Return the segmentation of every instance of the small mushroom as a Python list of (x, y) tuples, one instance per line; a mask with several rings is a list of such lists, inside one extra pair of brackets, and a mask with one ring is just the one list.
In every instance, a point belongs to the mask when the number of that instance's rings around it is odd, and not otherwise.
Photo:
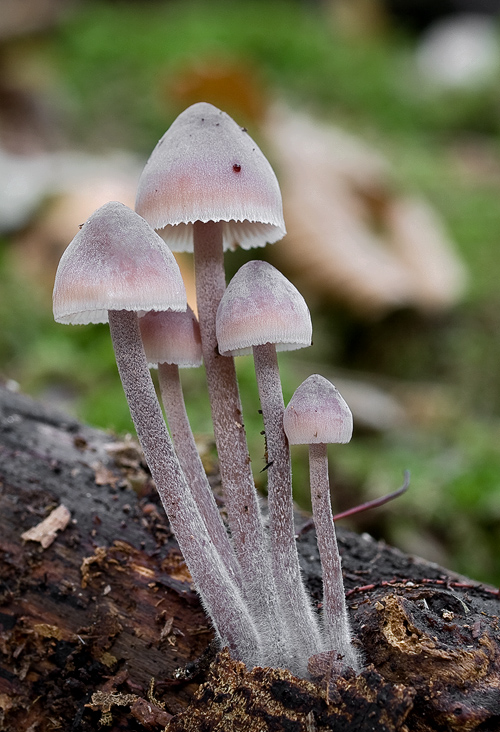
[(334, 385), (320, 375), (312, 375), (301, 384), (295, 392), (284, 413), (284, 429), (290, 444), (309, 444), (310, 483), (313, 514), (323, 574), (323, 630), (327, 649), (338, 656), (343, 665), (359, 671), (361, 666), (359, 657), (351, 642), (351, 633), (345, 599), (340, 556), (338, 550), (330, 498), (330, 491), (328, 471), (327, 443), (347, 443), (351, 440), (353, 425), (350, 409)]
[(57, 269), (53, 293), (53, 308), (55, 320), (61, 323), (72, 324), (107, 323), (109, 311), (122, 311), (137, 312), (162, 309), (181, 311), (186, 309), (186, 295), (179, 269), (171, 253), (159, 237), (143, 219), (126, 206), (118, 202), (110, 202), (95, 211), (81, 228), (62, 255)]
[(226, 114), (210, 104), (200, 103), (191, 106), (178, 116), (152, 152), (139, 181), (136, 209), (163, 237), (173, 250), (193, 249), (194, 253), (198, 314), (212, 417), (227, 511), (234, 545), (244, 578), (246, 597), (256, 617), (269, 618), (261, 624), (268, 637), (266, 644), (271, 650), (279, 644), (277, 636), (271, 637), (280, 620), (275, 601), (275, 591), (266, 550), (266, 540), (250, 464), (234, 361), (218, 357), (215, 324), (217, 308), (226, 286), (223, 253), (226, 248), (261, 246), (281, 239), (285, 233), (279, 185), (270, 164), (249, 135)]
[(145, 353), (150, 366), (158, 367), (159, 384), (167, 421), (172, 437), (174, 448), (195, 501), (200, 511), (212, 540), (233, 580), (241, 586), (240, 569), (199, 455), (186, 411), (179, 371), (179, 367), (198, 367), (202, 364), (201, 341), (198, 322), (189, 305), (185, 312), (153, 311), (138, 319)]
[(240, 268), (227, 287), (218, 308), (216, 326), (219, 352), (223, 355), (239, 356), (253, 352), (266, 437), (268, 478), (269, 530), (274, 577), (296, 658), (296, 673), (306, 675), (307, 659), (321, 650), (321, 641), (316, 618), (302, 580), (295, 539), (290, 454), (288, 442), (283, 427), (284, 404), (276, 351), (297, 349), (311, 344), (312, 328), (308, 307), (299, 292), (276, 268), (264, 261), (256, 260), (247, 263)]
[(155, 229), (159, 229), (172, 251), (196, 251), (196, 244), (193, 240), (194, 223), (221, 223), (223, 249), (234, 249), (238, 246), (248, 249), (279, 241), (286, 232), (283, 219), (280, 189), (275, 175), (268, 161), (251, 137), (225, 113), (208, 103), (200, 102), (189, 107), (180, 114), (155, 147), (142, 173), (138, 188), (136, 209)]
[(109, 322), (118, 368), (131, 413), (147, 462), (180, 547), (203, 602), (223, 643), (229, 645), (235, 656), (247, 663), (258, 663), (262, 657), (261, 644), (254, 625), (237, 587), (228, 574), (209, 536), (201, 515), (188, 487), (171, 442), (156, 395), (140, 336), (137, 312), (169, 309), (180, 311), (186, 308), (185, 291), (177, 264), (167, 246), (142, 218), (122, 204), (113, 201), (99, 208), (86, 222), (64, 252), (57, 270), (53, 296), (55, 321), (66, 323)]

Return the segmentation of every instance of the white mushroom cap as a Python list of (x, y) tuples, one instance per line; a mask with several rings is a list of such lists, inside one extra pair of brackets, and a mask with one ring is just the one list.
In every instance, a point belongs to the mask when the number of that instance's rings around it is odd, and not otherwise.
[(304, 299), (295, 287), (275, 268), (265, 261), (255, 260), (247, 263), (240, 268), (229, 284), (218, 307), (216, 322), (216, 329), (219, 352), (223, 355), (244, 355), (252, 353), (252, 347), (269, 343), (275, 344), (277, 350), (293, 350), (311, 345), (312, 329), (310, 314)]
[(199, 367), (202, 363), (202, 355), (200, 329), (197, 318), (189, 306), (185, 312), (175, 312), (167, 311), (149, 312), (139, 319), (140, 330), (144, 348), (150, 366), (156, 366), (161, 363), (175, 364), (181, 367)]
[(315, 374), (306, 379), (297, 389), (285, 410), (283, 424), (286, 435), (290, 444), (345, 443), (349, 442), (352, 436), (353, 426), (352, 414), (348, 406), (334, 385), (322, 376)]
[(140, 216), (123, 204), (111, 201), (94, 212), (76, 235), (63, 254), (57, 269), (53, 294), (53, 307), (54, 317), (57, 322), (73, 324), (103, 323), (108, 321), (108, 310), (148, 311), (169, 309), (179, 311), (186, 309), (186, 294), (178, 266), (172, 254), (164, 242)]
[(173, 251), (193, 251), (192, 224), (196, 221), (226, 222), (223, 228), (223, 249), (234, 249), (237, 244), (246, 249), (276, 242), (285, 235), (281, 195), (277, 179), (267, 159), (245, 130), (239, 126), (225, 113), (208, 103), (196, 103), (180, 114), (155, 147), (140, 178), (135, 210), (156, 229), (162, 229), (161, 234)]

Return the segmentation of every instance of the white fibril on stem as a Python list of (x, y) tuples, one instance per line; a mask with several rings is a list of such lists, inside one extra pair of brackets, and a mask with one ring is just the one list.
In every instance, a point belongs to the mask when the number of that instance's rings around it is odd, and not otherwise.
[[(138, 315), (142, 317), (145, 341), (148, 321), (159, 320), (168, 311), (186, 311), (186, 295), (177, 265), (165, 243), (140, 216), (118, 202), (106, 204), (87, 220), (60, 260), (54, 290), (54, 319), (67, 323), (109, 323), (119, 371), (134, 423), (155, 483), (197, 589), (222, 643), (246, 664), (285, 667), (305, 677), (309, 658), (311, 671), (325, 662), (337, 674), (346, 666), (359, 670), (362, 665), (352, 645), (329, 495), (326, 442), (349, 440), (353, 419), (333, 386), (317, 375), (303, 383), (285, 411), (275, 350), (310, 345), (311, 325), (307, 307), (296, 289), (276, 270), (262, 261), (245, 265), (225, 293), (224, 250), (239, 244), (246, 248), (276, 241), (285, 234), (279, 189), (274, 173), (255, 143), (228, 116), (208, 104), (197, 104), (182, 113), (158, 144), (141, 177), (136, 207), (175, 249), (194, 248), (201, 345), (205, 366), (221, 472), (233, 544), (229, 541), (200, 460), (186, 414), (178, 370), (179, 361), (158, 359), (163, 400), (182, 465), (175, 451), (156, 396), (140, 332)], [(321, 633), (301, 578), (295, 541), (288, 441), (310, 443), (310, 467), (313, 509), (324, 576), (324, 623)], [(233, 357), (221, 353), (245, 350), (253, 351), (267, 441), (268, 459), (271, 559), (249, 460)], [(216, 314), (242, 301), (244, 341), (232, 346), (217, 331)], [(230, 313), (228, 334), (233, 337)], [(190, 327), (194, 324), (192, 314), (187, 315)], [(304, 424), (308, 435), (300, 438)]]
[(246, 588), (249, 594), (265, 592), (271, 594), (273, 589), (263, 575), (266, 570), (267, 556), (262, 522), (250, 465), (241, 405), (233, 359), (224, 359), (218, 354), (215, 326), (215, 318), (217, 307), (226, 287), (223, 265), (222, 223), (196, 223), (194, 227), (196, 288), (203, 356), (210, 399), (214, 432), (218, 454), (226, 507), (234, 545), (244, 576)]
[(158, 378), (162, 400), (175, 451), (194, 499), (199, 509), (214, 545), (219, 553), (229, 574), (241, 589), (241, 571), (198, 452), (186, 410), (179, 371), (179, 367), (192, 368), (201, 366), (202, 359), (200, 330), (198, 322), (192, 310), (188, 305), (186, 312), (160, 311), (152, 311), (139, 319), (142, 340), (149, 366), (158, 367)]
[(269, 564), (267, 544), (250, 463), (234, 363), (218, 356), (215, 325), (217, 308), (226, 286), (223, 253), (227, 248), (261, 246), (281, 239), (285, 233), (279, 185), (270, 165), (253, 140), (227, 115), (209, 104), (200, 103), (186, 109), (175, 121), (156, 146), (139, 181), (136, 209), (163, 237), (172, 250), (194, 250), (196, 286), (203, 355), (225, 500), (234, 547), (242, 571), (245, 597), (262, 633), (263, 643), (269, 652), (268, 665), (286, 665), (288, 639), (276, 600), (276, 590)]
[(288, 442), (283, 427), (284, 404), (276, 351), (296, 349), (311, 345), (312, 325), (308, 308), (300, 293), (278, 270), (266, 262), (257, 260), (249, 262), (241, 267), (228, 285), (218, 308), (216, 325), (219, 352), (227, 356), (237, 356), (253, 353), (266, 437), (269, 517), (269, 531), (273, 572), (282, 611), (286, 620), (288, 630), (293, 638), (294, 666), (298, 675), (307, 675), (307, 659), (323, 650), (316, 617), (302, 579), (297, 552), (294, 522), (290, 454)]
[(209, 536), (201, 515), (189, 489), (171, 442), (154, 389), (140, 335), (137, 312), (169, 309), (180, 311), (186, 309), (186, 295), (178, 267), (171, 253), (160, 238), (142, 218), (122, 204), (113, 202), (98, 209), (81, 228), (62, 256), (56, 275), (53, 298), (54, 316), (58, 322), (83, 324), (109, 321), (118, 367), (133, 420), (157, 489), (202, 600), (223, 643), (229, 645), (236, 657), (248, 663), (262, 662), (263, 651), (257, 630), (236, 585), (231, 579)]
[(327, 444), (350, 442), (353, 426), (351, 411), (334, 385), (322, 376), (315, 374), (306, 379), (296, 390), (285, 411), (284, 428), (290, 444), (309, 444), (311, 500), (323, 575), (323, 630), (326, 648), (339, 657), (342, 666), (348, 666), (359, 672), (361, 666), (361, 660), (351, 641), (351, 631), (346, 605), (341, 566), (331, 505), (327, 450)]
[(256, 630), (236, 585), (230, 577), (209, 536), (207, 529), (189, 488), (174, 451), (161, 413), (143, 349), (136, 314), (128, 311), (109, 311), (109, 324), (119, 372), (137, 433), (148, 465), (175, 535), (206, 610), (213, 621), (223, 644), (229, 645), (235, 655), (247, 663), (259, 663), (265, 657)]

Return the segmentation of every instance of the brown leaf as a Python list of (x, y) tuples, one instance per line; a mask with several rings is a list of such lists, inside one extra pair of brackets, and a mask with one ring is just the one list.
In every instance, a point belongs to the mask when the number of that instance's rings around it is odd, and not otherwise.
[(65, 529), (71, 519), (71, 515), (68, 509), (62, 503), (48, 515), (45, 519), (35, 526), (28, 530), (22, 533), (21, 538), (25, 541), (34, 541), (39, 542), (44, 549), (48, 548), (52, 544), (56, 538), (57, 532)]

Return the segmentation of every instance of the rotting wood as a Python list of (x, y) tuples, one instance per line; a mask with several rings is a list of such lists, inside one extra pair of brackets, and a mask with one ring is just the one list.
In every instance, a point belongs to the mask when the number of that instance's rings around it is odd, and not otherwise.
[[(133, 440), (117, 440), (25, 397), (0, 387), (0, 730), (15, 732), (66, 730), (121, 730), (178, 732), (199, 729), (214, 730), (266, 730), (360, 730), (415, 730), (495, 730), (500, 728), (500, 599), (496, 591), (365, 537), (338, 529), (345, 583), (354, 630), (369, 665), (363, 675), (331, 682), (327, 665), (318, 671), (318, 683), (295, 679), (285, 670), (246, 670), (223, 653), (214, 661), (210, 625), (203, 612), (137, 446)], [(48, 547), (21, 537), (63, 504), (69, 511), (72, 519)], [(312, 531), (299, 539), (302, 568), (314, 598), (320, 600), (321, 573)]]

